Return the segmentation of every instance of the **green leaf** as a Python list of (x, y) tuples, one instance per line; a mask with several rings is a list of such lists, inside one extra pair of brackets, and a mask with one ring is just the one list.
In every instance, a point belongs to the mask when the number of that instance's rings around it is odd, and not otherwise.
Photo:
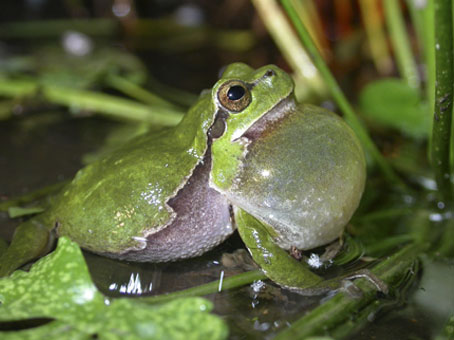
[(389, 78), (373, 82), (364, 87), (359, 96), (359, 102), (360, 108), (364, 115), (383, 125), (397, 129), (409, 136), (416, 138), (426, 138), (430, 129), (430, 117), (427, 106), (421, 99), (418, 89), (410, 87), (407, 83), (400, 79), (394, 78)]
[(29, 272), (16, 271), (9, 277), (0, 279), (0, 321), (17, 321), (21, 320), (46, 318), (54, 320), (39, 327), (22, 330), (6, 332), (0, 332), (0, 339), (88, 339), (95, 336), (100, 339), (222, 339), (227, 337), (227, 327), (221, 319), (208, 313), (212, 308), (212, 304), (207, 300), (200, 298), (175, 299), (165, 304), (149, 305), (130, 298), (110, 299), (100, 293), (91, 280), (90, 275), (79, 247), (67, 238), (61, 237), (56, 251), (38, 261)]

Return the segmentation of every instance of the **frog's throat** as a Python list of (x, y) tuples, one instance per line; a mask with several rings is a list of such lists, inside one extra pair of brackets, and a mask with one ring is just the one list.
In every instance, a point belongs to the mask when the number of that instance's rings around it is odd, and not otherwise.
[[(241, 155), (241, 159), (246, 159), (250, 146), (262, 136), (267, 133), (269, 133), (279, 126), (280, 121), (289, 115), (294, 113), (297, 105), (293, 94), (283, 99), (279, 102), (267, 113), (254, 122), (242, 135), (232, 140), (232, 143), (237, 143), (242, 145), (243, 150)], [(210, 183), (216, 190), (220, 191), (212, 181), (210, 175)], [(241, 171), (244, 163), (240, 162), (238, 171)]]
[[(239, 159), (245, 159), (248, 153), (250, 144), (252, 143), (264, 133), (268, 131), (272, 131), (274, 128), (279, 126), (279, 122), (286, 117), (296, 111), (297, 103), (294, 95), (292, 93), (275, 104), (265, 115), (258, 118), (238, 136), (232, 135), (231, 144), (235, 143), (241, 145)], [(212, 124), (212, 128), (221, 121), (225, 132), (225, 122), (228, 117), (228, 112), (219, 109), (216, 113), (215, 123)], [(211, 168), (210, 173), (210, 178), (209, 183), (210, 187), (221, 193), (225, 193), (223, 189), (217, 186), (213, 177), (213, 172)], [(214, 140), (223, 135), (219, 135), (212, 139), (210, 136), (211, 127), (208, 133), (208, 144), (211, 145)], [(239, 162), (237, 171), (240, 171), (243, 165)]]
[[(296, 107), (296, 102), (294, 96), (288, 96), (280, 101), (267, 113), (252, 123), (250, 127), (239, 136), (232, 135), (232, 143), (238, 141), (242, 139), (246, 139), (249, 141), (253, 141), (259, 138), (264, 132), (268, 131), (272, 131), (279, 123), (279, 121), (295, 111)], [(247, 146), (245, 149), (247, 150)]]

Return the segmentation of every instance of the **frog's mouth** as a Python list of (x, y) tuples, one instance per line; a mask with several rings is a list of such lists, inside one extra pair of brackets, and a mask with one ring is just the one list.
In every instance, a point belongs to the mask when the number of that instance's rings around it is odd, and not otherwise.
[(288, 116), (294, 112), (296, 108), (296, 104), (294, 98), (290, 97), (286, 97), (275, 105), (271, 110), (253, 123), (240, 137), (234, 138), (233, 142), (237, 141), (238, 139), (245, 138), (253, 141), (259, 138), (265, 133), (271, 132), (279, 126), (281, 121)]

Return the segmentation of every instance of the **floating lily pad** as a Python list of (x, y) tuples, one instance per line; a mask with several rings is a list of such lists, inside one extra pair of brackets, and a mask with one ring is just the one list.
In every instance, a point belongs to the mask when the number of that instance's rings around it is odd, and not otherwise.
[(99, 339), (222, 339), (227, 337), (227, 327), (221, 319), (208, 313), (212, 308), (212, 304), (203, 298), (191, 298), (177, 299), (162, 305), (149, 305), (130, 298), (110, 299), (101, 294), (92, 282), (85, 262), (78, 245), (63, 236), (59, 240), (57, 250), (38, 261), (29, 272), (16, 271), (9, 277), (0, 279), (0, 322), (34, 319), (52, 319), (53, 321), (38, 327), (16, 331), (0, 332), (0, 338), (5, 340), (14, 339), (91, 339), (95, 336)]
[(393, 78), (389, 78), (373, 82), (367, 85), (361, 92), (359, 98), (360, 109), (364, 115), (385, 126), (397, 129), (409, 136), (417, 138), (426, 138), (430, 129), (430, 116), (426, 102), (422, 102), (418, 89), (411, 87), (401, 79)]

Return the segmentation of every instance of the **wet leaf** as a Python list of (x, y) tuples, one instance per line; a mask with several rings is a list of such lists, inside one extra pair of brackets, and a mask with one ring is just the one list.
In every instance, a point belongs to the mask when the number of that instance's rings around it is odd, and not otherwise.
[(359, 102), (360, 108), (364, 115), (383, 125), (397, 129), (409, 136), (416, 138), (423, 138), (427, 137), (430, 127), (430, 117), (427, 106), (421, 100), (418, 90), (411, 87), (402, 80), (395, 78), (389, 78), (373, 82), (367, 85), (361, 92), (359, 98)]
[(92, 282), (85, 262), (78, 245), (63, 236), (59, 241), (57, 250), (42, 259), (32, 266), (30, 272), (16, 271), (9, 277), (0, 279), (0, 322), (47, 318), (55, 320), (41, 326), (23, 330), (7, 332), (0, 332), (0, 339), (88, 339), (94, 336), (100, 339), (223, 339), (227, 337), (227, 328), (221, 319), (208, 313), (212, 308), (211, 303), (201, 298), (191, 298), (177, 299), (164, 304), (153, 306), (129, 298), (109, 299), (101, 294)]

